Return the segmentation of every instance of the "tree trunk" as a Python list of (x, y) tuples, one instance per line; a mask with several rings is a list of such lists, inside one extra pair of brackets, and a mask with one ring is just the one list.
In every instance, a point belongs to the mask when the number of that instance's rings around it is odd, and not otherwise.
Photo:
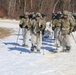
[(9, 1), (8, 13), (9, 17), (10, 17), (11, 10), (12, 0)]
[(57, 0), (55, 4), (54, 3), (53, 13), (54, 13), (57, 5), (59, 1), (60, 0)]
[(12, 15), (12, 19), (15, 14), (16, 2), (16, 0), (14, 0), (13, 4), (13, 8), (12, 11), (13, 9)]

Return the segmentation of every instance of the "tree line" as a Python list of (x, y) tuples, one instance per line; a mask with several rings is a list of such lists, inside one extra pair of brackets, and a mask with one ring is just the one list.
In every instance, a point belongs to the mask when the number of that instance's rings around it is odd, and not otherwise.
[[(72, 12), (76, 12), (75, 5), (76, 7), (76, 0), (0, 0), (0, 9), (2, 9), (3, 9), (5, 13), (3, 14), (7, 14), (5, 15), (9, 18), (18, 18), (18, 16), (25, 13), (26, 11), (31, 12), (38, 12), (38, 11), (47, 15), (48, 19), (49, 20), (50, 20), (52, 15), (51, 14), (55, 12), (60, 11), (67, 10)], [(3, 10), (0, 10), (1, 11)]]

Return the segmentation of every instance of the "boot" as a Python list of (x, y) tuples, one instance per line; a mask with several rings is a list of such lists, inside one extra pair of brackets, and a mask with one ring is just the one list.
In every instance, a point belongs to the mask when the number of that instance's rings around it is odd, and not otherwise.
[(70, 46), (66, 46), (66, 52), (69, 52), (71, 48)]
[(25, 47), (30, 47), (27, 45), (25, 45)]
[(25, 47), (25, 44), (23, 44), (22, 47)]
[(31, 48), (31, 52), (35, 51), (34, 50), (34, 45), (32, 44)]
[(24, 44), (23, 43), (22, 47), (30, 47), (28, 45)]
[(37, 49), (37, 53), (41, 53), (39, 49)]
[(63, 48), (62, 51), (59, 52), (66, 52), (66, 48)]
[(31, 47), (31, 52), (35, 51), (34, 50), (34, 46)]
[(58, 44), (54, 45), (58, 48), (61, 46)]

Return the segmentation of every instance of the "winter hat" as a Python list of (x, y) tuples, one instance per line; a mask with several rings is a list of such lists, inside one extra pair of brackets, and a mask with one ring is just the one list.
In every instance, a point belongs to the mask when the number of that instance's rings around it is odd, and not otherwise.
[(25, 12), (25, 16), (29, 16), (29, 12)]
[(69, 11), (65, 10), (63, 11), (63, 15), (67, 15), (68, 17), (68, 12)]

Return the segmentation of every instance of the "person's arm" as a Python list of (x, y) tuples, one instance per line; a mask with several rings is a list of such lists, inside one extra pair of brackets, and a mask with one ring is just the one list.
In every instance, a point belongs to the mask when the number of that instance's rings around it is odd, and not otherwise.
[(55, 29), (56, 21), (57, 20), (53, 20), (52, 25), (52, 30), (54, 30)]
[(28, 25), (29, 23), (28, 28), (29, 29), (31, 29), (33, 24), (33, 21), (31, 20), (30, 19)]
[(41, 27), (41, 28), (43, 31), (46, 27), (46, 22), (42, 20)]
[(74, 22), (71, 18), (70, 20), (70, 33), (73, 31), (74, 27)]
[(20, 28), (23, 28), (23, 19), (21, 19), (19, 25)]

